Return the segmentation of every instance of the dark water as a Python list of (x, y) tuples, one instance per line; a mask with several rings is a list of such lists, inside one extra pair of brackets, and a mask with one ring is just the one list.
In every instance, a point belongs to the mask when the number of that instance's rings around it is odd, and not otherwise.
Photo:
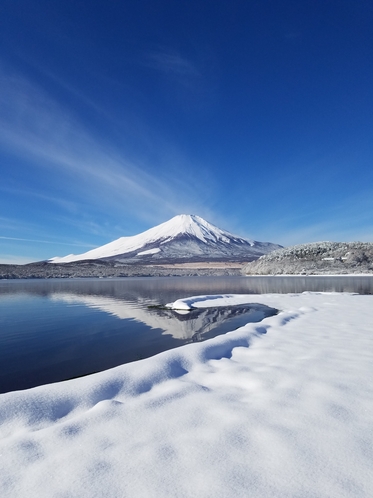
[(88, 374), (149, 356), (191, 342), (203, 340), (234, 329), (250, 321), (259, 321), (277, 311), (262, 305), (252, 305), (194, 311), (186, 315), (151, 307), (174, 301), (179, 298), (196, 295), (228, 293), (249, 294), (317, 291), (357, 292), (363, 294), (373, 294), (373, 277), (205, 277), (184, 278), (151, 278), (0, 281), (0, 392), (27, 388)]

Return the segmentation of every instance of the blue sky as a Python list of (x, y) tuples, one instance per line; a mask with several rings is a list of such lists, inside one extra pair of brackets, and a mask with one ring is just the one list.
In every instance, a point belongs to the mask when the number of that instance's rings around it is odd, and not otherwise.
[(0, 15), (0, 263), (22, 263), (87, 251), (122, 236), (134, 235), (181, 213), (196, 214), (224, 229), (245, 237), (288, 245), (323, 240), (347, 241), (354, 240), (373, 241), (373, 2), (364, 0), (261, 1), (69, 0), (1, 0)]

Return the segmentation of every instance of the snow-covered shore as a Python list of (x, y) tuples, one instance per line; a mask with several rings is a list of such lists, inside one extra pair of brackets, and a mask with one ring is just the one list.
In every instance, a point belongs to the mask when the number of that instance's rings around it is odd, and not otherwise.
[(373, 323), (373, 296), (326, 293), (304, 293), (190, 298), (176, 304), (177, 308), (213, 306), (246, 302), (258, 302), (281, 310), (280, 314), (202, 343), (192, 344), (160, 354), (151, 358), (76, 380), (0, 395), (0, 496), (4, 498), (183, 497), (215, 498), (242, 497), (352, 497), (367, 498), (373, 496), (371, 473), (373, 466), (373, 385), (372, 381)]

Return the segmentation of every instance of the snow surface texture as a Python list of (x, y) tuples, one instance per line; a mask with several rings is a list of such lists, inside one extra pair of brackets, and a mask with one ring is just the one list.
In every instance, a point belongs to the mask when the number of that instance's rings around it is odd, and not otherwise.
[(327, 275), (342, 274), (368, 274), (373, 273), (373, 243), (351, 242), (347, 243), (329, 242), (316, 242), (318, 243), (303, 244), (276, 250), (268, 254), (261, 257), (255, 261), (247, 264), (243, 269), (243, 273), (247, 275), (259, 275), (302, 274), (316, 275), (323, 274)]
[(0, 497), (5, 498), (81, 498), (124, 497), (227, 498), (231, 497), (366, 498), (373, 496), (373, 418), (372, 350), (373, 296), (342, 294), (303, 293), (299, 295), (201, 296), (176, 302), (174, 307), (200, 307), (249, 302), (259, 302), (282, 310), (279, 314), (202, 343), (190, 344), (147, 359), (76, 380), (0, 395)]
[(63, 257), (54, 257), (48, 261), (52, 263), (66, 263), (84, 260), (107, 259), (113, 259), (124, 262), (130, 260), (134, 262), (145, 262), (149, 261), (180, 259), (190, 260), (194, 258), (213, 259), (246, 258), (247, 261), (280, 247), (275, 244), (244, 239), (221, 229), (194, 215), (179, 215), (166, 222), (137, 235), (130, 237), (122, 237), (110, 243), (79, 255), (70, 255)]

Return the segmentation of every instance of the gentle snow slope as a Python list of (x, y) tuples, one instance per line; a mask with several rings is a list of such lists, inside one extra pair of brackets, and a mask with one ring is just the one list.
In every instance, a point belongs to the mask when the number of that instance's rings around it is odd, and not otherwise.
[(283, 310), (280, 314), (208, 341), (184, 346), (141, 361), (76, 380), (0, 395), (0, 497), (5, 498), (129, 497), (226, 498), (232, 497), (367, 498), (373, 496), (373, 421), (372, 350), (373, 296), (307, 293), (299, 295), (214, 296), (190, 298), (174, 305), (179, 307), (233, 304), (237, 302), (259, 302)]

